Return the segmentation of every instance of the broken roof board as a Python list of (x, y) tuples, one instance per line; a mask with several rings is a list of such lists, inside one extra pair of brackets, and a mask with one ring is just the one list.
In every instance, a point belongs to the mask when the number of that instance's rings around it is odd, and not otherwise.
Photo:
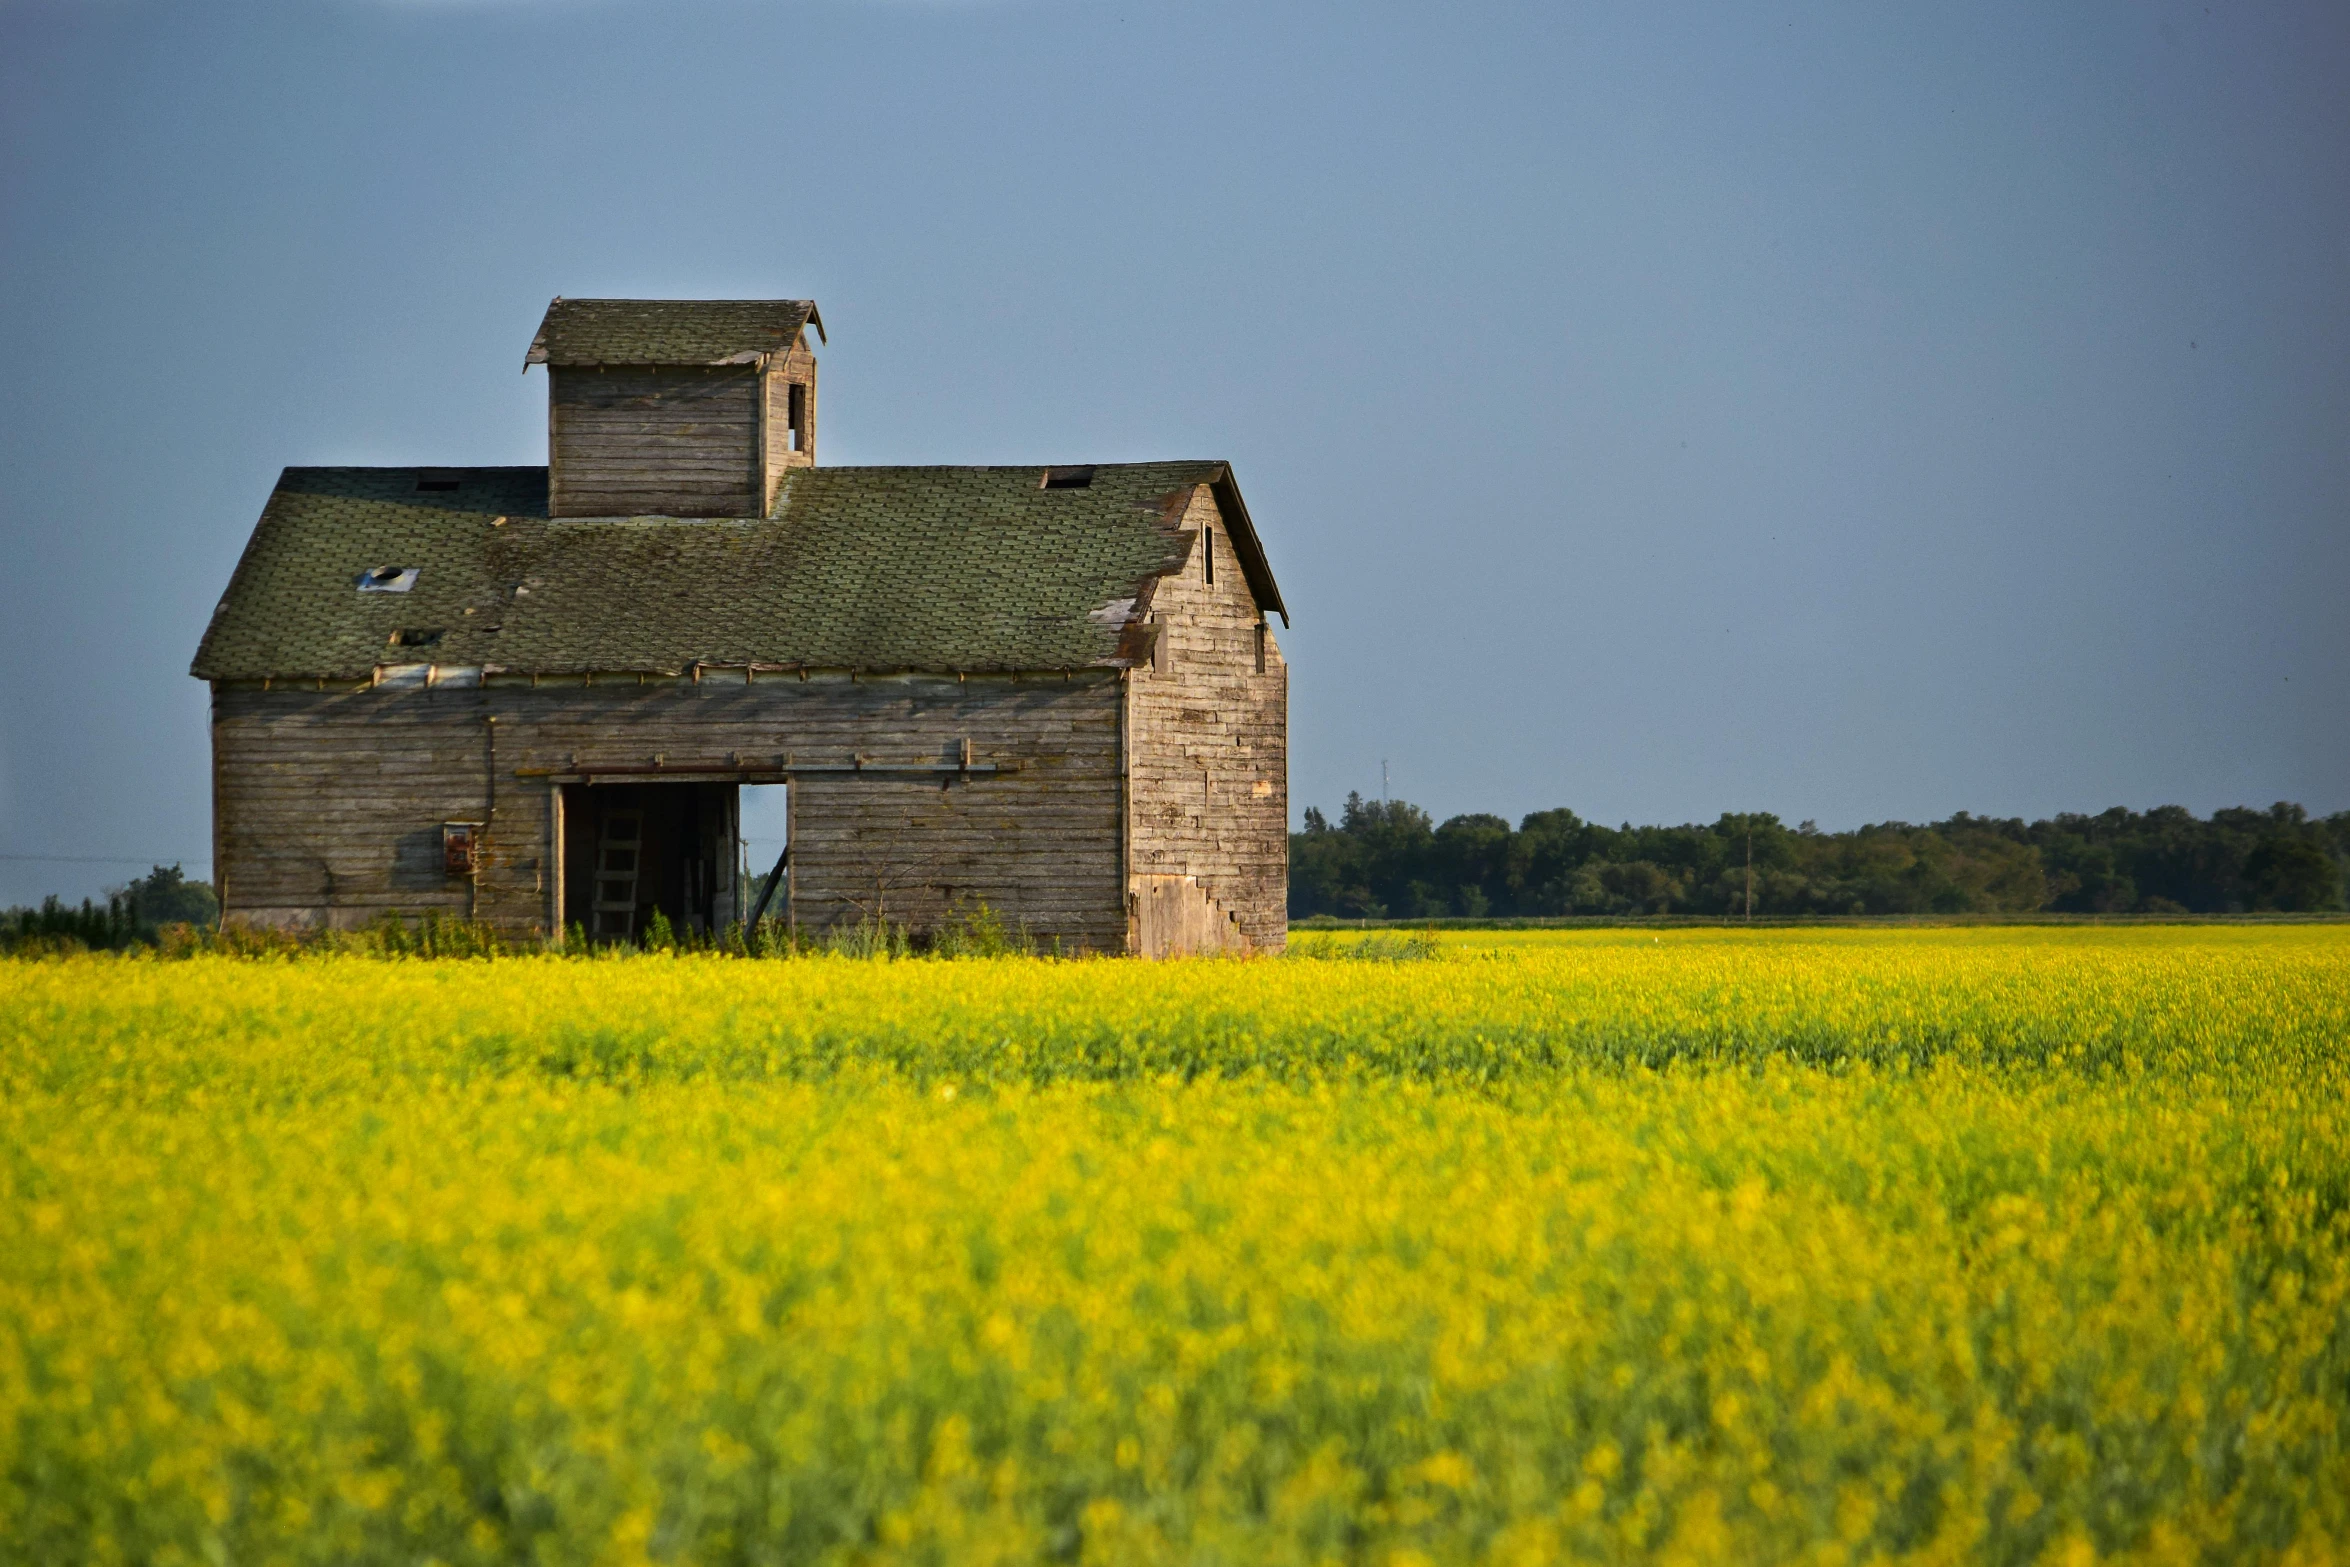
[(808, 300), (727, 301), (574, 299), (557, 298), (551, 302), (526, 355), (526, 366), (708, 365), (749, 363), (792, 347), (805, 327), (813, 324), (822, 339), (824, 328), (815, 303)]
[[(404, 632), (440, 632), (431, 646), (438, 661), (533, 673), (680, 672), (695, 665), (1002, 672), (1120, 665), (1123, 617), (1103, 611), (1184, 564), (1190, 551), (1176, 524), (1191, 486), (1210, 484), (1262, 608), (1280, 605), (1226, 464), (1214, 461), (1101, 465), (1084, 489), (1043, 490), (1038, 467), (793, 469), (767, 519), (548, 519), (544, 468), (462, 469), (456, 490), (419, 492), (415, 469), (288, 469), (271, 496), (191, 669), (200, 679), (365, 678)], [(356, 574), (381, 567), (418, 568), (409, 592), (359, 593)]]

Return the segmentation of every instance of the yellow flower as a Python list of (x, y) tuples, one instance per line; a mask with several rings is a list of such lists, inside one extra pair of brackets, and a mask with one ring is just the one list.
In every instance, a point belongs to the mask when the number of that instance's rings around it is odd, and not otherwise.
[(25, 1560), (676, 1561), (1824, 1561), (2333, 1560), (2350, 1544), (2350, 1477), (2341, 1466), (2350, 1302), (2350, 928), (2318, 926), (1505, 932), (1443, 939), (1437, 961), (1192, 963), (284, 960), (0, 962), (0, 1534)]

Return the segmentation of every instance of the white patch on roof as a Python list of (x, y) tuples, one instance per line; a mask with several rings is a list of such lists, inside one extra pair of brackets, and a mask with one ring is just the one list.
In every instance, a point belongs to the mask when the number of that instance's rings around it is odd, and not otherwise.
[(482, 684), (483, 668), (477, 665), (439, 665), (428, 663), (401, 663), (375, 665), (372, 684), (379, 689), (450, 688), (474, 688)]

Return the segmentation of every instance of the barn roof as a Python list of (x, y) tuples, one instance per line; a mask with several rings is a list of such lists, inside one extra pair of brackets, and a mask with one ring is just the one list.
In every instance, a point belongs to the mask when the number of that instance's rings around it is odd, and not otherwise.
[(288, 468), (269, 501), (200, 647), (191, 673), (202, 679), (366, 678), (377, 664), (419, 662), (545, 673), (680, 672), (696, 664), (992, 672), (1122, 665), (1121, 633), (1145, 582), (1183, 566), (1189, 544), (1176, 525), (1195, 485), (1210, 484), (1261, 607), (1282, 608), (1226, 464), (1204, 461), (1095, 466), (1083, 488), (1045, 488), (1039, 467), (794, 468), (767, 519), (548, 519), (544, 468)]
[(752, 362), (765, 355), (790, 349), (804, 328), (812, 324), (822, 338), (824, 328), (813, 300), (737, 300), (733, 301), (570, 299), (553, 299), (526, 354), (526, 365), (707, 365)]

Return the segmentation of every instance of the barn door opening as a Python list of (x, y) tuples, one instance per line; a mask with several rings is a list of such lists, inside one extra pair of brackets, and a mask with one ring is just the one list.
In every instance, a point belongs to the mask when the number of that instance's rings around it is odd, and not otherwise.
[(565, 923), (598, 943), (640, 943), (646, 938), (657, 911), (679, 935), (703, 938), (737, 917), (735, 790), (727, 784), (567, 785), (564, 799)]

